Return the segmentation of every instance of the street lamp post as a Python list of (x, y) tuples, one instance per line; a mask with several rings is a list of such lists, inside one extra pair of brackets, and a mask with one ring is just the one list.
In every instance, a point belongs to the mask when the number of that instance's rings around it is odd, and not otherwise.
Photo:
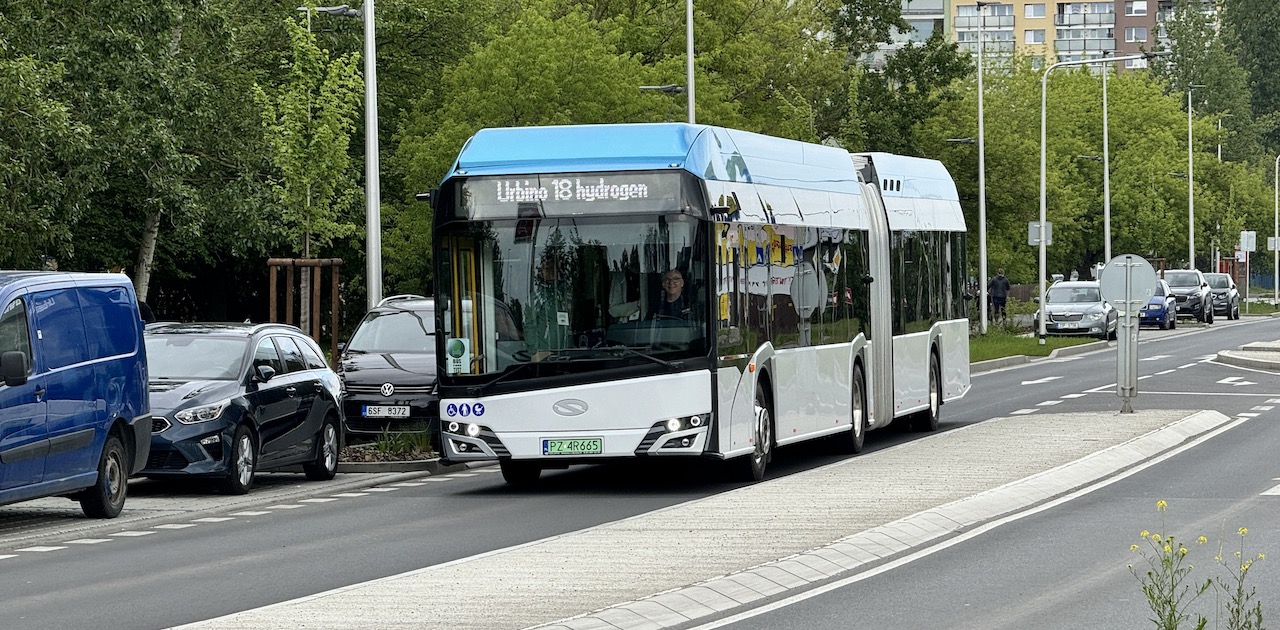
[(1193, 121), (1192, 106), (1192, 94), (1194, 89), (1207, 87), (1199, 84), (1188, 85), (1187, 93), (1188, 115), (1187, 137), (1188, 149), (1188, 193), (1189, 223), (1188, 230), (1189, 250), (1188, 269), (1195, 269), (1194, 250), (1195, 241), (1194, 232), (1194, 183), (1193, 160), (1193, 144), (1192, 125)]
[[(1111, 69), (1110, 63), (1102, 66), (1102, 116), (1103, 138), (1103, 154), (1102, 158), (1103, 166), (1104, 201), (1104, 264), (1110, 261), (1112, 256), (1111, 203), (1109, 169), (1109, 137), (1107, 79)], [(1113, 51), (1105, 51), (1103, 55), (1105, 59)]]
[(367, 307), (373, 309), (382, 297), (382, 276), (379, 163), (376, 64), (376, 47), (374, 23), (374, 0), (365, 0), (361, 9), (354, 9), (347, 5), (323, 7), (298, 7), (297, 11), (314, 11), (340, 17), (362, 18), (364, 45), (365, 124), (366, 226), (366, 249)]
[(686, 50), (688, 109), (688, 121), (691, 125), (695, 123), (694, 93), (695, 89), (694, 84), (694, 55), (693, 32), (693, 0), (686, 0)]
[[(1040, 175), (1038, 239), (1038, 285), (1041, 302), (1041, 315), (1038, 319), (1038, 336), (1040, 345), (1046, 344), (1046, 334), (1044, 302), (1046, 287), (1046, 218), (1047, 200), (1046, 195), (1047, 173), (1046, 169), (1047, 103), (1047, 80), (1052, 70), (1061, 67), (1100, 63), (1099, 59), (1082, 59), (1055, 63), (1046, 67), (1042, 76), (1041, 126), (1040, 149)], [(1162, 55), (1158, 53), (1143, 53), (1145, 54), (1132, 55), (1110, 58), (1110, 62), (1144, 59)]]
[[(1276, 157), (1275, 172), (1275, 198), (1274, 243), (1276, 248), (1273, 252), (1273, 306), (1280, 300), (1280, 155)], [(1249, 278), (1246, 278), (1246, 284)]]
[(990, 5), (996, 5), (1001, 3), (985, 0), (978, 0), (977, 40), (977, 106), (978, 184), (979, 259), (980, 297), (980, 333), (985, 335), (988, 330), (988, 323), (987, 252), (985, 166), (984, 100), (983, 77), (983, 54), (985, 46), (982, 29), (985, 18), (985, 8)]

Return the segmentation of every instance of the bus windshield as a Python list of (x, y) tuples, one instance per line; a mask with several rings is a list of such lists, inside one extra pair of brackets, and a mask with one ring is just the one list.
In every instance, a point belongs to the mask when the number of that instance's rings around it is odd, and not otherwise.
[[(660, 364), (706, 354), (708, 334), (705, 231), (697, 220), (679, 214), (546, 218), (516, 218), (455, 222), (437, 229), (446, 257), (437, 286), (441, 302), (445, 353), (440, 360), (442, 374), (455, 376), (508, 374), (512, 376), (578, 373), (612, 367)], [(517, 368), (538, 363), (535, 371)]]

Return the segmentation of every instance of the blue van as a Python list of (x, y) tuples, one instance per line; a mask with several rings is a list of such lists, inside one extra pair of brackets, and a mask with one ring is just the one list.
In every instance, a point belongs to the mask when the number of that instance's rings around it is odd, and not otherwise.
[(147, 387), (148, 377), (142, 333), (143, 326), (131, 280), (123, 274), (0, 271), (0, 505), (58, 494), (79, 502), (87, 517), (110, 518), (117, 516), (125, 504), (128, 477), (145, 467), (150, 448), (151, 420)]

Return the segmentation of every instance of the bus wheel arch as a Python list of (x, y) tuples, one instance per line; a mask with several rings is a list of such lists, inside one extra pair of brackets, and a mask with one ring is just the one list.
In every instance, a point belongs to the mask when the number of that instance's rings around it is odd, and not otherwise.
[(851, 395), (850, 404), (851, 423), (849, 432), (839, 434), (837, 443), (841, 452), (852, 454), (857, 454), (863, 451), (868, 427), (868, 417), (866, 384), (864, 368), (860, 356), (855, 359), (851, 374), (850, 391)]

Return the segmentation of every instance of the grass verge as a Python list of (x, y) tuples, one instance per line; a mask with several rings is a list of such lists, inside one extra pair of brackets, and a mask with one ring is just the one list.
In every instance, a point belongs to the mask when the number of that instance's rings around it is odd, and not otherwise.
[(1036, 337), (1007, 331), (997, 328), (989, 328), (987, 335), (975, 335), (970, 337), (970, 362), (977, 362), (1017, 355), (1040, 357), (1047, 356), (1056, 349), (1097, 341), (1099, 340), (1091, 337), (1046, 337), (1046, 344), (1040, 345)]

